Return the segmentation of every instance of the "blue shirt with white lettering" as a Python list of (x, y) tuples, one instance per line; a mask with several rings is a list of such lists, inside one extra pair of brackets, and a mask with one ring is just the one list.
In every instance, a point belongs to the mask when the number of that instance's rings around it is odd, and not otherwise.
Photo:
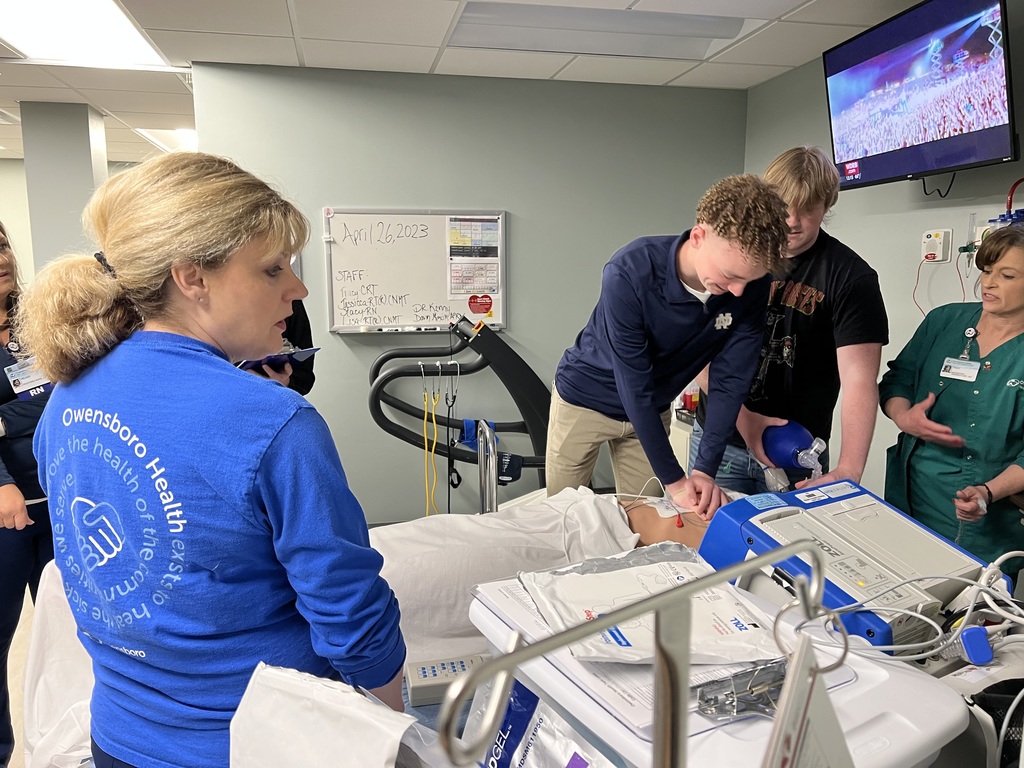
[(689, 236), (689, 230), (680, 236), (656, 236), (637, 239), (618, 250), (604, 268), (600, 298), (587, 324), (562, 357), (554, 377), (558, 394), (567, 402), (631, 423), (659, 480), (668, 485), (684, 477), (659, 416), (710, 361), (711, 406), (694, 468), (714, 477), (756, 370), (763, 332), (770, 278), (766, 277), (750, 283), (739, 298), (729, 294), (710, 297), (706, 304), (683, 288), (676, 266), (677, 251)]
[(262, 661), (375, 689), (396, 676), (406, 656), (396, 599), (379, 574), (383, 559), (369, 545), (364, 515), (349, 487), (327, 424), (304, 398), (274, 382), (237, 369), (215, 348), (180, 335), (139, 331), (113, 349), (71, 383), (55, 387), (34, 439), (42, 483), (49, 496), (57, 562), (82, 641), (93, 660), (92, 737), (105, 752), (130, 764), (152, 768), (222, 768), (229, 763), (229, 724), (255, 666)]

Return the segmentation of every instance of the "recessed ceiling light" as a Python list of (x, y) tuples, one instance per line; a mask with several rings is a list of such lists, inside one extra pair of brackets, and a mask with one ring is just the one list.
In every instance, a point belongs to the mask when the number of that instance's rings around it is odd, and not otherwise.
[(131, 69), (167, 68), (168, 64), (113, 0), (3, 0), (0, 4), (0, 39), (32, 61), (88, 67)]

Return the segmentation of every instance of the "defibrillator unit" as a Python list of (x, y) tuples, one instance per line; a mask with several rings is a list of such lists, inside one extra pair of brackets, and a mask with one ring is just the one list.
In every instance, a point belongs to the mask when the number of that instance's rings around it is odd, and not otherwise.
[[(884, 609), (903, 609), (937, 620), (941, 608), (965, 588), (965, 583), (948, 577), (977, 578), (986, 564), (849, 480), (809, 489), (778, 494), (767, 493), (744, 497), (719, 509), (711, 521), (699, 550), (702, 557), (718, 570), (803, 538), (816, 542), (826, 562), (824, 606), (833, 609), (870, 599), (867, 611), (842, 615), (847, 632), (865, 637), (873, 646), (922, 642), (934, 638), (935, 629), (917, 616)], [(765, 577), (788, 589), (799, 574), (808, 575), (811, 568), (801, 557), (778, 563)], [(754, 581), (739, 585), (757, 593), (759, 587)], [(902, 585), (903, 581), (920, 577), (927, 578)]]

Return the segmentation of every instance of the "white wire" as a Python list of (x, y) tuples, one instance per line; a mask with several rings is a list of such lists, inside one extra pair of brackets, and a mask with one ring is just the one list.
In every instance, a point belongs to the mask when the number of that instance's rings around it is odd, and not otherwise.
[(667, 492), (664, 486), (656, 476), (651, 476), (644, 484), (641, 488), (640, 493), (628, 493), (612, 494), (613, 496), (617, 495), (619, 499), (626, 498), (631, 498), (634, 500), (630, 503), (630, 507), (624, 507), (627, 511), (631, 506), (653, 498), (662, 498), (664, 497), (652, 497), (644, 493), (648, 485), (653, 481), (658, 483), (662, 488), (662, 493)]
[(651, 476), (644, 484), (641, 488), (640, 493), (635, 495), (638, 497), (643, 496), (646, 489), (649, 484), (653, 481), (662, 487), (663, 495), (666, 491), (664, 484), (655, 476)]
[[(885, 646), (873, 646), (869, 649), (850, 649), (859, 655), (877, 657), (876, 651), (892, 651), (911, 650), (921, 648), (931, 648), (931, 651), (910, 655), (900, 655), (893, 659), (901, 662), (930, 658), (957, 642), (975, 610), (980, 595), (992, 603), (990, 595), (994, 594), (1001, 598), (1005, 598), (1005, 593), (989, 585), (965, 577), (951, 576), (944, 577), (926, 576), (919, 576), (906, 579), (879, 593), (863, 600), (835, 609), (835, 613), (840, 614), (864, 611), (874, 612), (887, 611), (914, 616), (927, 622), (938, 631), (938, 636), (932, 640), (920, 643)], [(952, 581), (958, 581), (974, 587), (966, 612), (955, 629), (945, 641), (939, 642), (944, 634), (940, 626), (928, 617), (913, 610), (881, 607), (869, 608), (867, 604), (900, 587), (914, 582), (934, 579), (945, 578)], [(1010, 552), (998, 559), (983, 572), (982, 578), (997, 579), (1002, 575), (997, 564), (1010, 557), (1017, 556), (1017, 552)], [(997, 609), (998, 615), (1016, 623), (1022, 623), (1018, 617), (1011, 616)], [(816, 644), (827, 645), (839, 645), (826, 640), (818, 640)], [(805, 621), (797, 625), (797, 631), (809, 622)], [(1013, 609), (1022, 610), (1014, 605)]]
[(993, 644), (993, 651), (1000, 650), (1008, 646), (1017, 644), (1024, 643), (1024, 635), (1012, 635), (996, 640)]
[(1020, 550), (1011, 550), (997, 558), (990, 566), (991, 567), (998, 568), (1009, 559), (1016, 557), (1024, 557), (1024, 551)]
[[(863, 611), (868, 612), (888, 612), (912, 616), (928, 623), (936, 630), (937, 635), (934, 639), (922, 642), (864, 648), (849, 648), (849, 652), (872, 658), (877, 661), (898, 663), (930, 659), (956, 643), (965, 629), (970, 626), (970, 619), (977, 608), (979, 599), (983, 600), (989, 609), (1009, 622), (1024, 626), (1024, 610), (1015, 604), (1006, 592), (991, 586), (1003, 577), (1000, 566), (1012, 557), (1024, 557), (1024, 551), (1016, 550), (1003, 554), (985, 568), (977, 580), (956, 576), (919, 576), (906, 579), (897, 583), (885, 590), (862, 600), (834, 609), (836, 615)], [(900, 587), (920, 581), (929, 581), (935, 579), (961, 582), (971, 587), (968, 605), (958, 624), (943, 642), (943, 629), (931, 618), (911, 609), (884, 607), (871, 608), (867, 605)], [(804, 620), (795, 625), (794, 632), (813, 626), (822, 630), (827, 637), (811, 637), (812, 642), (819, 646), (840, 647), (839, 643), (829, 639), (828, 621)], [(898, 652), (928, 647), (928, 652), (887, 657), (878, 652), (883, 651)], [(996, 603), (993, 596), (1005, 601), (1009, 600), (1009, 606), (1017, 615), (1012, 614), (1000, 608)], [(993, 650), (1011, 642), (1024, 642), (1024, 635), (1015, 641), (1008, 638), (993, 644)], [(1013, 705), (1015, 708), (1022, 696), (1018, 696)], [(1000, 752), (1003, 737), (1000, 736)]]
[[(937, 623), (929, 617), (911, 610), (893, 607), (876, 609), (876, 610), (908, 615), (916, 617), (931, 625), (935, 629), (937, 634), (935, 638), (926, 642), (891, 645), (873, 645), (869, 648), (859, 649), (851, 648), (849, 652), (868, 657), (875, 657), (878, 651), (897, 651), (920, 648), (929, 648), (929, 652), (913, 655), (902, 655), (898, 656), (898, 661), (907, 661), (930, 658), (956, 642), (963, 630), (959, 628), (944, 641), (939, 642), (945, 634)], [(813, 640), (817, 645), (836, 647), (842, 647), (842, 644), (828, 639)], [(811, 622), (805, 619), (796, 626), (795, 631), (798, 631)]]
[(1024, 687), (1016, 696), (1008, 709), (1004, 720), (1001, 727), (997, 743), (995, 759), (995, 765), (1000, 767), (1003, 748), (1011, 719), (1017, 706), (1024, 697)]

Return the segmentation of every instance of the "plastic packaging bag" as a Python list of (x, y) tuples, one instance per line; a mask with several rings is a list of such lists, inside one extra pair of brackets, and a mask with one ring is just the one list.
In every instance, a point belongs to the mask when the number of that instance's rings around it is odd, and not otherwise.
[[(565, 630), (656, 594), (714, 572), (692, 549), (674, 544), (664, 543), (635, 550), (624, 555), (587, 561), (571, 568), (519, 575), (519, 579), (549, 626), (556, 631)], [(779, 655), (767, 618), (743, 599), (730, 584), (708, 588), (691, 598), (691, 663), (725, 663), (773, 658)], [(571, 653), (580, 660), (634, 663), (654, 663), (654, 618), (652, 614), (637, 617), (571, 645)]]
[(76, 625), (57, 566), (51, 561), (43, 570), (36, 596), (24, 683), (24, 726), (25, 768), (78, 768), (91, 765), (90, 726), (90, 701), (93, 684), (91, 660), (77, 637)]
[[(510, 691), (508, 705), (502, 722), (480, 765), (486, 768), (614, 768), (612, 764), (592, 745), (586, 742), (558, 713), (517, 680)], [(468, 741), (474, 740), (480, 729), (483, 711), (490, 691), (482, 688), (474, 698), (471, 711), (463, 736)]]

